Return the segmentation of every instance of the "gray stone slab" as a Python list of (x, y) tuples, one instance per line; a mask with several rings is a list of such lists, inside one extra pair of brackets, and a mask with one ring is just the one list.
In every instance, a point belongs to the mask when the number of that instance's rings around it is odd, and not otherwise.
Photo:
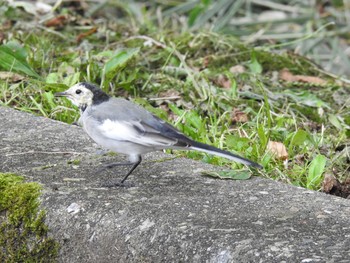
[(121, 178), (127, 168), (119, 167), (109, 171), (97, 172), (101, 164), (121, 160), (123, 156), (107, 156), (98, 154), (98, 148), (89, 140), (80, 127), (70, 125), (5, 108), (0, 106), (0, 172), (14, 172), (24, 175), (28, 181), (40, 182), (45, 187), (41, 203), (48, 213), (47, 222), (53, 236), (62, 244), (60, 262), (350, 262), (350, 234), (349, 230), (350, 204), (348, 200), (295, 187), (267, 179), (255, 177), (244, 181), (219, 180), (201, 176), (200, 171), (219, 169), (210, 165), (161, 153), (149, 154), (129, 179), (130, 187), (110, 189), (102, 188), (101, 184), (109, 180)]

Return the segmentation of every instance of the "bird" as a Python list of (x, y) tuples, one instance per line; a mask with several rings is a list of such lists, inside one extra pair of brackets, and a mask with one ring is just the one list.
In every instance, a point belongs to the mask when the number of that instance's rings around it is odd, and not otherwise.
[(150, 152), (167, 149), (184, 150), (194, 150), (218, 156), (260, 169), (262, 165), (227, 151), (193, 140), (165, 121), (138, 105), (128, 100), (110, 96), (95, 84), (85, 82), (81, 82), (72, 86), (65, 91), (53, 94), (56, 97), (65, 97), (71, 101), (73, 105), (77, 106), (80, 111), (80, 117), (78, 121), (90, 138), (105, 149), (128, 156), (128, 162), (120, 163), (114, 163), (106, 166), (109, 168), (120, 165), (131, 165), (130, 169), (120, 182), (112, 184), (112, 186), (124, 186), (124, 183), (130, 175), (142, 161), (142, 155)]

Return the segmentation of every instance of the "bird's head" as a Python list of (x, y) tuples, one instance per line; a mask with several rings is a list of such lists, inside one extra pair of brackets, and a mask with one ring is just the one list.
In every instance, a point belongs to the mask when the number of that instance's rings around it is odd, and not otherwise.
[(92, 84), (84, 82), (83, 82), (76, 84), (67, 90), (63, 92), (55, 93), (55, 97), (64, 97), (68, 98), (71, 102), (82, 110), (84, 111), (87, 107), (92, 105), (96, 105), (108, 100), (109, 96), (99, 88), (96, 86)]

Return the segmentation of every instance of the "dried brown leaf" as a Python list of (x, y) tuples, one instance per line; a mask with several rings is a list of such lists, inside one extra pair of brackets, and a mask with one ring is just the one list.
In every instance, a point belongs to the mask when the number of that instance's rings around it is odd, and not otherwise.
[(350, 195), (350, 183), (349, 178), (342, 182), (339, 181), (334, 175), (326, 173), (324, 179), (322, 183), (322, 191), (329, 194), (349, 199)]
[(227, 77), (227, 76), (220, 74), (216, 80), (215, 81), (215, 82), (217, 85), (226, 89), (230, 89), (232, 87), (232, 83), (231, 82)]
[(64, 15), (61, 15), (57, 16), (47, 21), (45, 24), (46, 27), (54, 27), (59, 28), (64, 26), (64, 25), (67, 21), (67, 17)]
[(161, 98), (173, 99), (177, 99), (181, 98), (181, 93), (178, 91), (174, 89), (170, 89), (163, 91), (159, 92), (158, 97)]
[(1, 71), (0, 74), (0, 79), (2, 80), (6, 80), (10, 82), (18, 82), (24, 79), (25, 79), (25, 77), (19, 74), (11, 72), (7, 72)]
[(268, 151), (274, 155), (278, 159), (284, 160), (288, 159), (288, 154), (286, 148), (283, 143), (274, 141), (269, 141), (267, 147), (267, 151)]
[(96, 31), (97, 33), (97, 27), (94, 27), (92, 28), (86, 32), (82, 33), (77, 36), (76, 40), (78, 43), (82, 41), (85, 38), (95, 33)]
[(247, 69), (243, 66), (241, 65), (236, 65), (232, 67), (228, 70), (232, 73), (235, 74), (240, 74), (245, 72), (246, 70)]
[(326, 173), (324, 177), (324, 179), (322, 183), (322, 191), (326, 193), (330, 193), (333, 191), (331, 190), (335, 190), (339, 188), (340, 188), (340, 182), (336, 179), (334, 175), (327, 173)]
[(233, 110), (231, 115), (231, 119), (232, 123), (244, 123), (248, 122), (249, 118), (248, 120), (248, 115), (244, 112), (240, 111), (240, 110), (236, 108), (234, 109)]
[(318, 77), (301, 75), (295, 75), (291, 73), (288, 69), (284, 69), (280, 71), (279, 78), (282, 80), (289, 82), (302, 82), (314, 84), (319, 85), (324, 85), (328, 82)]

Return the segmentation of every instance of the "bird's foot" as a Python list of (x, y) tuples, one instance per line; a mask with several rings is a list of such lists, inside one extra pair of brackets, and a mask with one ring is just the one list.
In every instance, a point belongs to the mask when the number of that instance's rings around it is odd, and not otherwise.
[(133, 184), (124, 182), (110, 182), (112, 181), (104, 183), (101, 186), (104, 188), (109, 188), (124, 187), (126, 188), (133, 187)]

